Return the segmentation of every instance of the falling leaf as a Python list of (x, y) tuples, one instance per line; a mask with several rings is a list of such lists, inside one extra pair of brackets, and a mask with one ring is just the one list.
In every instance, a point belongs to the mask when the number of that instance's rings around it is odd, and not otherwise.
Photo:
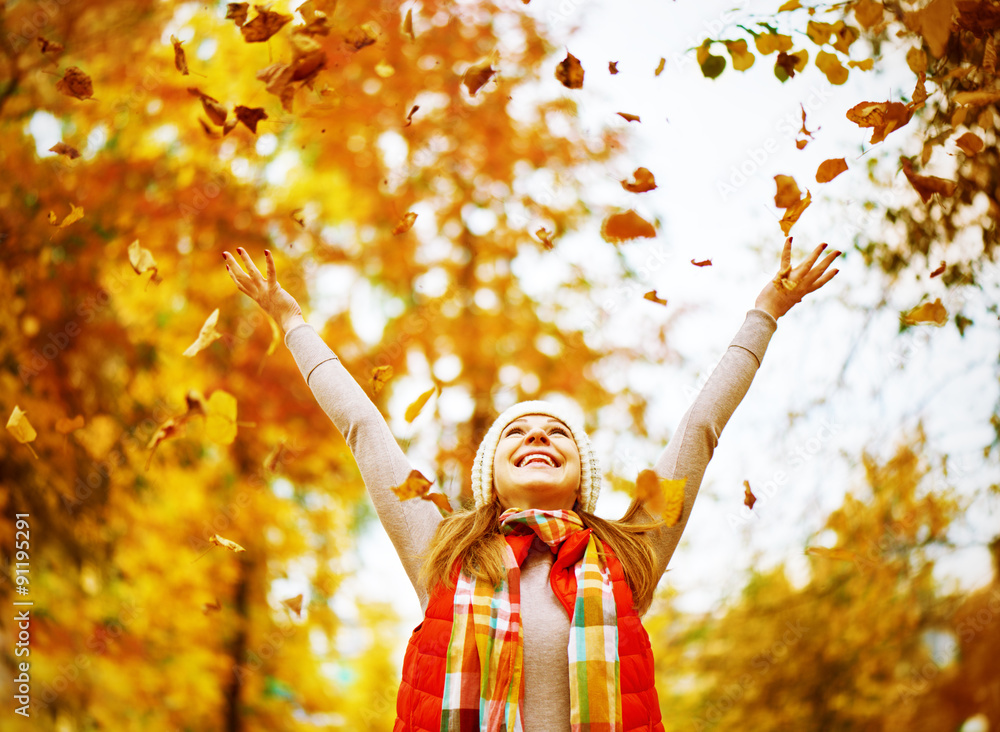
[(817, 168), (816, 179), (817, 183), (825, 183), (834, 179), (842, 173), (846, 171), (848, 167), (844, 158), (827, 159)]
[(755, 55), (748, 50), (748, 46), (746, 40), (741, 39), (734, 41), (725, 41), (724, 43), (733, 61), (733, 68), (737, 71), (744, 71), (752, 67), (755, 61)]
[(847, 68), (842, 65), (838, 57), (834, 54), (829, 53), (825, 51), (820, 51), (817, 55), (815, 62), (816, 67), (825, 74), (829, 82), (833, 85), (842, 85), (848, 80), (849, 72)]
[(804, 197), (793, 205), (787, 208), (785, 213), (780, 222), (780, 226), (783, 232), (787, 236), (792, 227), (798, 220), (803, 212), (811, 203), (811, 193), (807, 190)]
[(665, 58), (661, 57), (658, 65), (654, 72), (654, 76), (658, 77), (663, 71), (665, 67), (666, 62)]
[(943, 274), (946, 269), (946, 263), (943, 259), (935, 270), (930, 273), (929, 277), (933, 278)]
[(301, 617), (303, 594), (300, 593), (294, 597), (280, 601), (281, 604), (296, 614), (296, 616)]
[(232, 19), (238, 27), (243, 26), (246, 22), (249, 4), (245, 2), (240, 3), (228, 3), (225, 19)]
[(711, 39), (706, 39), (696, 52), (696, 57), (702, 72), (706, 78), (714, 79), (721, 75), (725, 68), (726, 64), (725, 57), (713, 55), (710, 52)]
[(390, 365), (377, 366), (373, 369), (370, 381), (372, 388), (374, 394), (378, 395), (394, 374), (394, 368)]
[(947, 44), (951, 35), (952, 17), (955, 6), (955, 0), (934, 0), (917, 12), (906, 13), (906, 21), (908, 26), (914, 29), (922, 35), (935, 58), (942, 58), (945, 54)]
[(957, 145), (966, 155), (971, 156), (980, 152), (984, 146), (983, 140), (975, 134), (971, 132), (966, 132), (955, 141)]
[(151, 282), (161, 282), (161, 280), (158, 274), (158, 268), (154, 259), (150, 251), (141, 247), (138, 240), (134, 240), (129, 246), (127, 252), (129, 261), (134, 271), (140, 275), (147, 271), (152, 271)]
[(780, 51), (775, 64), (775, 74), (779, 80), (783, 81), (788, 78), (793, 78), (796, 72), (804, 70), (809, 58), (808, 51), (800, 50), (790, 54), (784, 51)]
[(89, 99), (93, 97), (93, 88), (91, 78), (77, 67), (73, 66), (67, 69), (63, 77), (56, 85), (56, 89), (65, 95), (74, 97), (81, 100)]
[(845, 549), (818, 547), (810, 547), (805, 550), (806, 554), (815, 556), (826, 559), (846, 561), (853, 562), (857, 558), (856, 554)]
[(994, 35), (988, 35), (986, 42), (982, 64), (982, 69), (991, 77), (995, 75), (997, 62), (997, 53)]
[(789, 0), (783, 4), (779, 7), (777, 12), (784, 12), (801, 8), (800, 0)]
[(748, 480), (744, 480), (743, 484), (745, 488), (744, 505), (748, 507), (751, 511), (757, 499), (752, 492)]
[(1000, 91), (980, 91), (959, 92), (954, 94), (951, 99), (954, 104), (962, 106), (979, 106), (992, 104), (1000, 100)]
[(555, 73), (555, 77), (566, 87), (572, 89), (577, 89), (582, 88), (585, 74), (584, 70), (578, 59), (568, 52), (566, 58), (558, 64)]
[(495, 73), (495, 71), (490, 63), (485, 63), (470, 67), (465, 73), (463, 77), (463, 82), (470, 96), (475, 96), (479, 89), (491, 79)]
[(413, 26), (412, 7), (407, 12), (403, 24), (403, 33), (409, 36), (411, 40), (415, 40), (415, 36)]
[(624, 179), (621, 182), (622, 187), (627, 191), (638, 193), (650, 191), (657, 188), (653, 174), (647, 169), (643, 167), (639, 167), (633, 172), (634, 183)]
[(692, 258), (691, 263), (694, 265), (699, 267), (710, 266), (712, 265), (712, 260), (708, 259), (701, 261), (697, 261)]
[(535, 231), (536, 235), (547, 250), (552, 250), (554, 247), (554, 243), (552, 237), (554, 233), (543, 227)]
[(902, 103), (896, 102), (861, 102), (847, 111), (846, 115), (848, 119), (863, 128), (870, 127), (874, 130), (869, 143), (874, 144), (882, 141), (891, 132), (907, 124), (912, 116), (913, 110)]
[(606, 242), (615, 243), (640, 237), (651, 238), (657, 236), (654, 226), (641, 217), (634, 210), (630, 209), (626, 211), (610, 215), (602, 222), (601, 234)]
[(418, 216), (418, 214), (411, 212), (406, 212), (397, 223), (392, 230), (393, 235), (400, 235), (409, 231), (412, 227)]
[(268, 118), (267, 114), (262, 107), (251, 108), (241, 105), (237, 105), (234, 109), (235, 116), (238, 121), (244, 124), (252, 133), (257, 134), (257, 123)]
[(70, 159), (75, 159), (80, 157), (80, 154), (77, 149), (62, 142), (59, 142), (49, 148), (49, 151), (67, 156)]
[(787, 208), (798, 202), (801, 198), (801, 192), (796, 182), (792, 176), (783, 175), (779, 174), (774, 176), (777, 188), (774, 200), (776, 208)]
[(775, 51), (784, 52), (791, 50), (792, 46), (792, 40), (790, 36), (773, 33), (760, 33), (755, 36), (755, 44), (759, 52), (765, 55), (769, 55)]
[(29, 443), (35, 440), (38, 435), (26, 417), (26, 412), (21, 411), (19, 406), (15, 405), (13, 411), (6, 424), (6, 428), (19, 443), (26, 445), (33, 456), (38, 460), (38, 456)]
[(217, 307), (209, 316), (202, 327), (196, 341), (184, 351), (182, 355), (192, 357), (218, 339), (223, 335), (217, 331), (215, 327), (217, 323), (219, 315), (219, 310)]
[(205, 94), (195, 87), (191, 87), (186, 90), (192, 95), (199, 97), (206, 113), (212, 121), (214, 123), (219, 126), (224, 126), (228, 112), (225, 107), (212, 97)]
[(206, 418), (205, 431), (208, 438), (214, 442), (224, 445), (232, 444), (237, 434), (237, 400), (230, 394), (221, 390), (216, 390), (210, 396), (205, 406)]
[[(814, 136), (814, 131), (808, 130), (806, 122), (807, 122), (807, 114), (804, 105), (800, 104), (802, 120), (802, 124), (798, 133), (800, 136), (796, 143), (798, 149), (804, 149), (808, 143)], [(817, 130), (821, 128), (816, 128)]]
[(874, 65), (874, 58), (868, 58), (860, 61), (854, 60), (849, 60), (847, 65), (851, 68), (857, 68), (863, 71), (869, 71), (873, 69)]
[(407, 407), (404, 416), (407, 423), (412, 422), (420, 413), (430, 398), (439, 388), (435, 386), (421, 394), (418, 398)]
[(447, 497), (441, 493), (430, 492), (420, 497), (431, 502), (437, 507), (442, 516), (446, 516), (452, 513), (453, 510)]
[(173, 46), (174, 52), (175, 67), (183, 75), (189, 75), (189, 71), (187, 65), (185, 53), (182, 47), (183, 42), (178, 40), (174, 35), (170, 35), (170, 40)]
[(356, 51), (358, 51), (377, 42), (378, 36), (370, 24), (366, 23), (351, 28), (345, 36), (345, 43)]
[(856, 19), (863, 29), (870, 29), (882, 21), (884, 10), (883, 3), (876, 0), (860, 0), (853, 4), (853, 9)]
[(258, 14), (251, 21), (241, 24), (240, 30), (246, 43), (262, 42), (266, 41), (276, 33), (286, 24), (292, 20), (293, 16), (271, 11), (265, 6), (255, 4), (254, 7)]
[(403, 483), (398, 486), (392, 487), (392, 491), (397, 495), (400, 501), (407, 500), (418, 497), (423, 497), (431, 486), (431, 482), (417, 470), (413, 469), (409, 474)]
[(686, 478), (676, 479), (664, 479), (659, 477), (655, 471), (647, 469), (640, 472), (636, 481), (636, 499), (642, 503), (655, 516), (659, 516), (669, 528), (679, 523), (683, 509)]
[(293, 33), (291, 39), (293, 57), (290, 65), (292, 70), (291, 81), (299, 81), (305, 84), (311, 84), (320, 71), (326, 66), (327, 60), (326, 52), (320, 43), (308, 34), (300, 33)]
[(609, 63), (609, 73), (612, 75), (617, 75), (619, 72), (617, 65), (618, 62), (613, 61)]
[(419, 105), (413, 105), (410, 110), (406, 118), (406, 122), (405, 127), (409, 127), (412, 123), (412, 119), (414, 114), (420, 109)]
[(48, 218), (49, 223), (57, 226), (57, 228), (65, 228), (83, 218), (84, 214), (84, 210), (83, 207), (78, 207), (71, 203), (70, 204), (71, 211), (57, 225), (56, 222), (58, 218), (54, 212), (50, 210)]
[(221, 605), (216, 598), (213, 603), (204, 603), (202, 611), (206, 615), (212, 612), (217, 612), (221, 610)]
[(222, 537), (217, 534), (213, 534), (209, 541), (211, 544), (231, 550), (235, 553), (244, 552), (245, 550), (242, 546), (232, 541)]
[(922, 176), (915, 173), (912, 169), (912, 162), (907, 158), (901, 156), (900, 160), (903, 172), (924, 203), (928, 202), (935, 193), (948, 197), (954, 194), (957, 182), (934, 176)]
[(657, 290), (651, 290), (653, 291), (646, 292), (643, 297), (648, 300), (655, 303), (665, 306), (668, 304), (668, 301), (657, 296)]
[(42, 37), (38, 37), (37, 40), (41, 53), (46, 54), (46, 53), (57, 54), (61, 53), (64, 49), (63, 44), (48, 40)]
[(83, 415), (79, 415), (71, 420), (66, 418), (62, 418), (57, 421), (55, 425), (56, 431), (65, 435), (83, 427), (85, 423)]
[(621, 112), (616, 113), (628, 122), (641, 122), (641, 118), (637, 115)]
[(283, 108), (287, 111), (291, 111), (292, 101), (294, 95), (295, 87), (291, 85), (292, 79), (294, 73), (292, 67), (288, 64), (279, 62), (260, 70), (256, 74), (257, 79), (264, 81), (268, 92), (277, 96), (281, 99)]
[(947, 322), (948, 318), (948, 314), (947, 310), (941, 302), (940, 298), (936, 298), (933, 302), (926, 302), (905, 312), (901, 313), (901, 320), (903, 324), (908, 325), (930, 324), (939, 327), (944, 326)]
[(147, 471), (158, 446), (164, 441), (178, 434), (183, 426), (183, 421), (179, 422), (171, 418), (162, 423), (157, 430), (152, 436), (146, 448), (151, 449), (144, 468)]

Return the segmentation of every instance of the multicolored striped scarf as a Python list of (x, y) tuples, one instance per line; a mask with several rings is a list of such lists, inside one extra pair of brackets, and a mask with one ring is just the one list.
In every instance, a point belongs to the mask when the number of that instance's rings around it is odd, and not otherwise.
[[(441, 727), (442, 732), (471, 732), (478, 729), (493, 732), (522, 732), (523, 690), (523, 638), (520, 609), (520, 564), (524, 561), (534, 537), (526, 540), (533, 532), (557, 555), (549, 578), (553, 586), (575, 576), (576, 591), (568, 648), (572, 731), (577, 732), (616, 732), (622, 729), (622, 713), (620, 693), (617, 616), (611, 581), (600, 541), (572, 510), (510, 509), (501, 514), (500, 528), (507, 542), (505, 557), (506, 581), (496, 588), (463, 570), (456, 583), (452, 632), (448, 647)], [(565, 541), (579, 532), (586, 532), (586, 541)]]

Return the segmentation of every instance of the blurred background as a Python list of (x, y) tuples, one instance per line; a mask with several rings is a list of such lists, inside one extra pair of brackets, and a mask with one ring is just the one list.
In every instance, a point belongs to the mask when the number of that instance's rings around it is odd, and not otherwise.
[[(7, 427), (0, 442), (0, 678), (14, 691), (19, 662), (30, 661), (30, 717), (5, 693), (3, 730), (389, 730), (406, 638), (421, 617), (417, 599), (373, 511), (347, 445), (315, 402), (275, 326), (232, 284), (219, 255), (242, 245), (262, 269), (264, 247), (274, 252), (280, 281), (380, 409), (412, 462), (459, 508), (467, 499), (474, 448), (499, 409), (525, 398), (574, 399), (606, 470), (598, 514), (621, 516), (639, 471), (652, 464), (773, 274), (789, 224), (795, 264), (822, 241), (841, 251), (836, 278), (781, 319), (751, 389), (723, 433), (686, 531), (646, 620), (657, 661), (657, 683), (667, 730), (1000, 730), (1000, 375), (996, 49), (1000, 8), (994, 0), (831, 4), (571, 0), (245, 4), (241, 3), (6, 1), (0, 12), (0, 406)], [(608, 217), (633, 210), (656, 234), (622, 240), (603, 236)], [(17, 514), (27, 514), (29, 582), (18, 584)], [(775, 201), (778, 174), (797, 182), (798, 220)], [(30, 656), (18, 656), (16, 611), (30, 606)], [(583, 67), (582, 84), (566, 86), (555, 73), (570, 53)], [(625, 189), (644, 166), (657, 186), (641, 193)], [(819, 165), (842, 158), (841, 173), (821, 184)], [(386, 365), (393, 373), (377, 392), (372, 372)], [(758, 499), (744, 506), (744, 480)], [(433, 388), (423, 409), (406, 409)]]

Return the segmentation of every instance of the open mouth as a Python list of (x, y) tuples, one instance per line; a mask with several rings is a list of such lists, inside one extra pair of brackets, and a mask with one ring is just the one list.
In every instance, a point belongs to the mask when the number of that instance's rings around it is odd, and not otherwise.
[(543, 453), (529, 453), (523, 457), (516, 463), (516, 467), (529, 467), (533, 466), (546, 467), (558, 467), (556, 461), (548, 455)]

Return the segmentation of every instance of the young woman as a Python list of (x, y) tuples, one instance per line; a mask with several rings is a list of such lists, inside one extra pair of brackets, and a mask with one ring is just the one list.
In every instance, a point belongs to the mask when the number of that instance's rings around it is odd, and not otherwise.
[(649, 640), (641, 621), (687, 521), (705, 470), (725, 425), (748, 390), (780, 317), (806, 295), (826, 284), (839, 270), (825, 271), (840, 252), (832, 252), (817, 264), (825, 243), (797, 268), (790, 268), (791, 237), (785, 241), (778, 275), (765, 286), (730, 345), (653, 467), (661, 478), (687, 478), (682, 518), (673, 528), (661, 525), (636, 501), (620, 521), (603, 520), (593, 514), (602, 481), (599, 463), (579, 422), (565, 408), (542, 400), (517, 403), (498, 416), (479, 445), (471, 476), (475, 507), (443, 519), (434, 504), (423, 500), (399, 501), (390, 488), (402, 484), (412, 469), (378, 410), (313, 328), (305, 322), (297, 302), (279, 286), (270, 252), (265, 250), (267, 277), (263, 277), (247, 253), (238, 247), (246, 271), (226, 252), (227, 270), (239, 289), (258, 303), (284, 330), (286, 344), (318, 402), (348, 442), (378, 514), (410, 578), (426, 616), (409, 639), (397, 701), (395, 732), (499, 730), (620, 732), (662, 729)]

